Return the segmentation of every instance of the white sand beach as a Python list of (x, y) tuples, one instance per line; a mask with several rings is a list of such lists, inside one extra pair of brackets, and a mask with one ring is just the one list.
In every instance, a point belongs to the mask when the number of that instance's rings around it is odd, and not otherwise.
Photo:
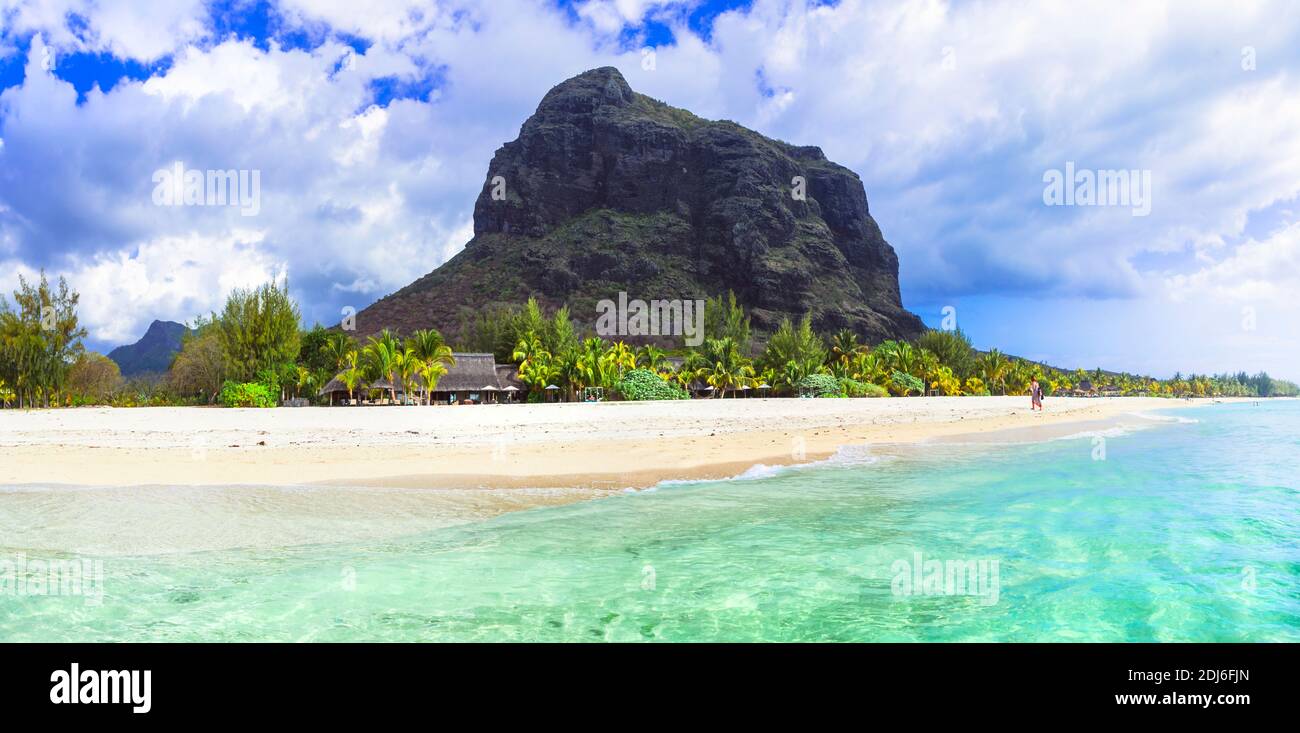
[(1031, 414), (1023, 397), (916, 397), (883, 399), (723, 399), (668, 402), (430, 407), (288, 408), (266, 410), (210, 408), (93, 408), (34, 411), (0, 410), (0, 485), (67, 484), (88, 486), (334, 485), (424, 488), (563, 488), (597, 492), (648, 486), (665, 479), (714, 478), (734, 475), (755, 464), (781, 465), (823, 459), (842, 446), (911, 443), (946, 436), (1083, 423), (1154, 410), (1211, 404), (1151, 398), (1049, 399), (1046, 412)]

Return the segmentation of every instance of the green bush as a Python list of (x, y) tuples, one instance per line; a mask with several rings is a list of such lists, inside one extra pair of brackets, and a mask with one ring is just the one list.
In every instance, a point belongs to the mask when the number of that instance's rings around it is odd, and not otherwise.
[(842, 393), (848, 397), (855, 398), (867, 397), (871, 398), (884, 397), (888, 396), (888, 391), (884, 388), (868, 382), (863, 382), (847, 378), (840, 378), (840, 382)]
[(840, 383), (834, 376), (827, 374), (811, 374), (800, 380), (797, 386), (801, 394), (811, 391), (814, 397), (825, 398), (843, 397), (844, 393)]
[(668, 400), (689, 399), (689, 394), (679, 387), (666, 381), (657, 374), (647, 369), (634, 369), (627, 372), (617, 386), (618, 391), (628, 400), (636, 401), (647, 400)]
[(220, 394), (220, 402), (227, 407), (246, 407), (269, 408), (276, 406), (276, 396), (263, 384), (254, 382), (240, 383), (226, 380)]
[(895, 370), (891, 377), (891, 387), (893, 391), (901, 396), (906, 396), (914, 392), (919, 393), (924, 393), (925, 387), (921, 380), (914, 376), (897, 370)]

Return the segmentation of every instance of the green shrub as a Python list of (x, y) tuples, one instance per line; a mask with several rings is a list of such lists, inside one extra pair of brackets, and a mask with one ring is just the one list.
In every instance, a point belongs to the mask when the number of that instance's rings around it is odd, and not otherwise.
[(924, 393), (925, 387), (921, 380), (914, 376), (895, 369), (891, 377), (891, 391), (901, 396), (906, 396), (914, 392), (919, 393)]
[(254, 382), (240, 383), (226, 380), (220, 394), (220, 402), (227, 407), (250, 407), (265, 408), (276, 407), (276, 396), (263, 384)]
[(839, 380), (828, 374), (811, 374), (800, 380), (797, 386), (801, 394), (810, 391), (814, 397), (825, 398), (843, 397), (844, 393)]
[(617, 390), (628, 400), (638, 401), (645, 400), (668, 400), (689, 399), (689, 394), (679, 387), (666, 381), (657, 374), (647, 369), (634, 369), (627, 372), (617, 386)]
[(884, 397), (888, 396), (888, 391), (884, 388), (868, 382), (863, 382), (847, 378), (840, 378), (840, 382), (842, 393), (848, 397), (856, 398), (867, 397), (871, 398)]

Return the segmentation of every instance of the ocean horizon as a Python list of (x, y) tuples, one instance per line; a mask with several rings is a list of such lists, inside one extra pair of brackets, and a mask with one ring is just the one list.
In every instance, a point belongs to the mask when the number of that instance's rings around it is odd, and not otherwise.
[[(757, 467), (729, 480), (665, 482), (651, 489), (475, 520), (437, 508), (413, 509), (430, 492), (329, 487), (195, 488), (167, 492), (31, 486), (0, 488), (0, 557), (10, 561), (0, 572), (0, 641), (758, 641), (1272, 642), (1300, 641), (1300, 496), (1300, 402), (1286, 400), (1161, 411), (1139, 429), (1101, 428), (1035, 441), (933, 442), (898, 450), (851, 445), (830, 461), (794, 467)], [(59, 562), (86, 561), (86, 584), (77, 595), (20, 584)], [(123, 535), (153, 536), (153, 544), (111, 543)], [(215, 511), (204, 495), (239, 505)], [(89, 578), (96, 566), (102, 574), (98, 588)]]

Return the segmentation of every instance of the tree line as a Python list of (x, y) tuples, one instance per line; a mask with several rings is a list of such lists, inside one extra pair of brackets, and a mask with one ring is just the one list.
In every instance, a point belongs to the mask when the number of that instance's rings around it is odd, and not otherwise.
[(124, 380), (115, 362), (83, 347), (86, 332), (77, 319), (78, 294), (61, 278), (52, 286), (42, 272), (38, 283), (20, 278), (13, 305), (0, 296), (0, 405), (26, 408), (104, 404), (120, 406), (206, 404), (273, 406), (293, 397), (313, 400), (332, 379), (354, 399), (360, 393), (395, 400), (401, 390), (430, 405), (439, 380), (455, 363), (452, 351), (491, 352), (497, 362), (514, 364), (531, 400), (541, 400), (550, 391), (572, 400), (593, 391), (629, 399), (672, 399), (704, 394), (720, 398), (741, 395), (848, 397), (1023, 394), (1037, 377), (1047, 394), (1066, 394), (1083, 387), (1122, 395), (1266, 397), (1298, 395), (1297, 385), (1262, 374), (1177, 375), (1166, 380), (1126, 373), (1059, 369), (989, 350), (977, 351), (962, 331), (928, 330), (913, 341), (891, 340), (868, 346), (851, 330), (817, 334), (808, 315), (798, 320), (784, 319), (761, 344), (754, 338), (750, 319), (731, 292), (705, 301), (705, 339), (698, 347), (635, 346), (581, 330), (564, 306), (547, 314), (534, 298), (518, 306), (500, 305), (484, 309), (462, 324), (454, 347), (432, 326), (404, 336), (385, 329), (361, 343), (349, 333), (320, 326), (301, 328), (301, 311), (289, 294), (287, 280), (231, 291), (221, 312), (195, 319), (163, 378)]

